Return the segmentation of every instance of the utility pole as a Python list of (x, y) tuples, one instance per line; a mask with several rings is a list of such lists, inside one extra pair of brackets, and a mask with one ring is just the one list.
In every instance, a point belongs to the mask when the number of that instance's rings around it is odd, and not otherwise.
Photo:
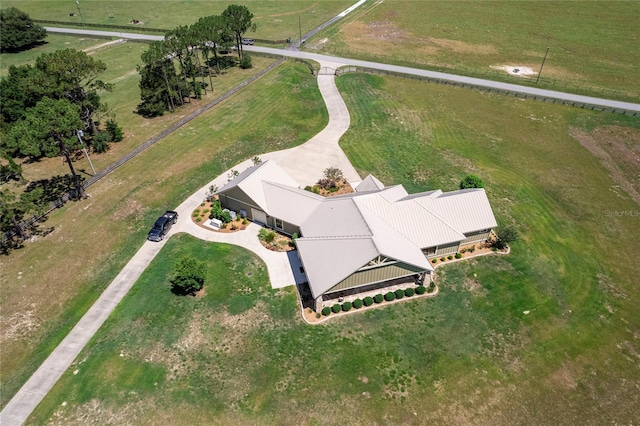
[(82, 136), (84, 136), (84, 132), (82, 130), (78, 130), (77, 133), (78, 138), (82, 146), (82, 149), (86, 156), (92, 169), (94, 176), (97, 174), (95, 169), (90, 159), (88, 152), (84, 143), (82, 139)]
[(547, 55), (549, 51), (549, 47), (547, 47), (546, 52), (541, 65), (540, 70), (537, 77), (536, 82), (537, 85), (539, 80), (542, 72), (543, 67), (547, 57)]
[(79, 6), (79, 1), (77, 0), (75, 0), (76, 5), (83, 24), (83, 26), (87, 26), (86, 25), (81, 12)]

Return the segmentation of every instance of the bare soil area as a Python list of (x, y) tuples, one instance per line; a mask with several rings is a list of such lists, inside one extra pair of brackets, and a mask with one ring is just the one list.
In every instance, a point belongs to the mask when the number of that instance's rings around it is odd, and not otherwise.
[(636, 202), (640, 204), (640, 168), (640, 130), (636, 129), (624, 128), (617, 126), (599, 127), (590, 133), (574, 128), (570, 130), (570, 135), (576, 139), (580, 144), (595, 156), (609, 173), (612, 179)]

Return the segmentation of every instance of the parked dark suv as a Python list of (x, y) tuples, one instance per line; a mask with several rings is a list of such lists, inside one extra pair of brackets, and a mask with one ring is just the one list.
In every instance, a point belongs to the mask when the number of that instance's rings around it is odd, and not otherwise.
[(153, 227), (149, 232), (147, 240), (158, 242), (163, 240), (165, 235), (168, 233), (172, 226), (172, 225), (176, 223), (178, 218), (178, 213), (174, 211), (167, 211), (159, 218), (158, 218)]

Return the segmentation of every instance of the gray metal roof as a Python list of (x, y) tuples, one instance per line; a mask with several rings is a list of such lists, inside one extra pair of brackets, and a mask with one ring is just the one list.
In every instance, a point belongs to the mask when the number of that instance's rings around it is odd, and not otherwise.
[(497, 224), (484, 189), (480, 188), (474, 188), (442, 193), (435, 197), (431, 196), (416, 198), (415, 201), (440, 217), (453, 227), (461, 232), (466, 233), (497, 227)]
[(304, 237), (296, 240), (299, 253), (308, 281), (311, 292), (315, 298), (322, 294), (377, 257), (379, 253), (370, 237), (317, 238), (308, 238)]
[(293, 224), (298, 225), (306, 220), (309, 215), (315, 211), (325, 198), (322, 196), (302, 189), (270, 182), (263, 182), (264, 193), (267, 204), (267, 209), (265, 210), (269, 215)]
[(263, 182), (270, 182), (296, 188), (298, 187), (297, 182), (290, 176), (273, 160), (268, 160), (257, 165), (248, 168), (217, 192), (221, 193), (237, 186), (259, 206), (263, 210), (268, 213), (268, 207)]
[(401, 185), (386, 187), (370, 174), (358, 187), (358, 192), (327, 198), (299, 189), (296, 182), (272, 160), (249, 169), (233, 180), (219, 192), (238, 186), (258, 205), (270, 215), (300, 226), (302, 235), (296, 242), (314, 298), (324, 293), (380, 255), (385, 256), (430, 271), (432, 267), (422, 252), (425, 248), (455, 243), (465, 239), (464, 233), (497, 227), (489, 202), (483, 189), (460, 190), (444, 193), (439, 190), (409, 195)]
[(384, 184), (372, 175), (370, 174), (354, 189), (358, 192), (377, 191), (385, 188)]

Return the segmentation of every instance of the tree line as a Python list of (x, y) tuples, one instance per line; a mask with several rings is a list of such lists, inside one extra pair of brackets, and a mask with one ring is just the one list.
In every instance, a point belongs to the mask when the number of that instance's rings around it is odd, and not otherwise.
[[(12, 181), (23, 183), (20, 161), (37, 161), (43, 158), (62, 156), (70, 171), (73, 193), (76, 198), (85, 196), (80, 177), (73, 165), (74, 158), (86, 144), (96, 152), (107, 151), (109, 142), (117, 142), (123, 138), (123, 133), (105, 104), (100, 99), (100, 92), (113, 90), (113, 85), (98, 79), (99, 75), (106, 70), (106, 64), (72, 48), (39, 55), (33, 65), (11, 66), (7, 76), (0, 80), (0, 191), (0, 230), (4, 232), (13, 228), (21, 237), (26, 237), (18, 225), (25, 215), (36, 213), (43, 208), (43, 189), (31, 186), (22, 195), (3, 186)], [(18, 17), (22, 26), (25, 22), (23, 14), (11, 10), (10, 14), (2, 10), (2, 30), (10, 26), (6, 17)], [(5, 34), (2, 38), (2, 51), (15, 51), (14, 44), (5, 50)], [(34, 45), (30, 42), (22, 47)]]
[(146, 117), (156, 117), (174, 111), (192, 98), (201, 99), (202, 93), (213, 87), (213, 74), (219, 75), (223, 69), (237, 63), (226, 56), (221, 56), (221, 52), (228, 52), (232, 46), (237, 50), (239, 67), (248, 68), (252, 66), (250, 57), (243, 52), (242, 36), (248, 31), (255, 31), (256, 25), (252, 23), (253, 15), (246, 6), (230, 5), (220, 14), (202, 17), (192, 25), (177, 27), (166, 34), (164, 40), (151, 43), (149, 48), (141, 57), (143, 65), (138, 67), (141, 78), (139, 85), (141, 93), (141, 102), (136, 109), (139, 114)]

